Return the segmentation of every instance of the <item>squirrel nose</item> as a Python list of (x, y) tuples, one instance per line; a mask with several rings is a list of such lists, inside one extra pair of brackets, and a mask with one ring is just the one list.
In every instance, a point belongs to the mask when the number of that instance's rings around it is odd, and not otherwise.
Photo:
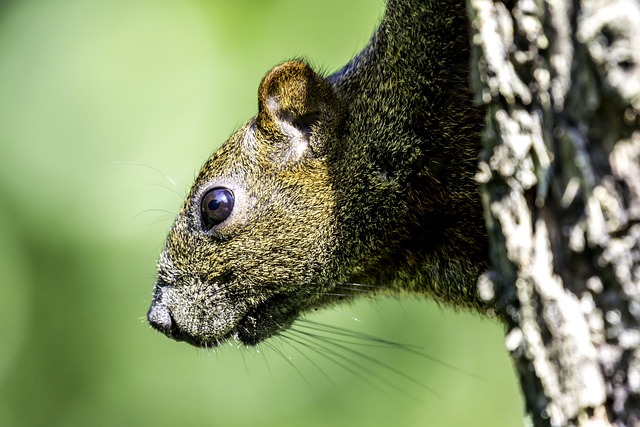
[(148, 321), (153, 328), (167, 335), (171, 333), (173, 326), (173, 320), (170, 312), (168, 308), (163, 303), (159, 303), (154, 301), (151, 306), (147, 314)]
[(159, 282), (155, 287), (151, 306), (147, 314), (148, 321), (153, 328), (167, 335), (171, 333), (174, 323), (170, 310), (163, 301), (163, 290), (164, 286)]

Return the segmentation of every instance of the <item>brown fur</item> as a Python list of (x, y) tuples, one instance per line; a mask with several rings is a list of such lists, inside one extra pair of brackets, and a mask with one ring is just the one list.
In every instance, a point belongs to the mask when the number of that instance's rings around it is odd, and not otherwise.
[[(285, 329), (303, 312), (360, 294), (362, 290), (417, 293), (457, 307), (487, 310), (474, 290), (477, 277), (487, 266), (487, 243), (477, 187), (473, 179), (479, 148), (480, 113), (473, 107), (468, 87), (468, 53), (467, 24), (463, 2), (403, 0), (390, 0), (383, 20), (368, 46), (340, 71), (324, 79), (302, 61), (290, 61), (277, 66), (264, 77), (258, 92), (259, 114), (232, 136), (203, 166), (168, 237), (158, 263), (158, 279), (148, 317), (151, 324), (173, 338), (209, 347), (233, 337), (251, 345)], [(209, 230), (202, 223), (201, 199), (209, 189), (227, 187), (235, 194), (235, 205), (229, 218)]]

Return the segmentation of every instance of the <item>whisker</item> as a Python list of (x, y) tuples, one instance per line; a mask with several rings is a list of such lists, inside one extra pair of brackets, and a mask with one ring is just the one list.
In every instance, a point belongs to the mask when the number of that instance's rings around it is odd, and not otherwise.
[[(247, 375), (250, 373), (248, 364), (246, 359), (245, 354), (243, 351), (240, 351), (241, 356), (244, 364)], [(230, 340), (229, 343), (232, 347), (233, 345), (233, 344)]]
[(352, 282), (346, 283), (339, 283), (340, 285), (344, 285), (356, 287), (369, 288), (380, 288), (380, 286), (376, 285), (367, 285), (363, 283), (358, 283)]
[[(296, 333), (297, 331), (290, 329), (288, 334), (282, 334), (283, 337), (307, 348), (315, 352), (365, 382), (384, 394), (387, 392), (368, 377), (361, 373), (363, 372), (367, 373), (373, 377), (393, 388), (406, 396), (408, 393), (379, 375), (374, 371), (359, 363), (321, 344), (317, 344), (310, 339), (297, 333), (297, 336), (291, 336), (291, 332)], [(355, 369), (340, 361), (341, 360), (355, 366)], [(358, 372), (357, 368), (362, 372)], [(331, 354), (334, 358), (330, 357)]]
[(353, 288), (340, 286), (335, 289), (341, 290), (345, 290), (357, 293), (368, 293), (372, 291), (370, 291), (366, 289)]
[(396, 342), (384, 339), (368, 334), (337, 326), (325, 324), (307, 319), (299, 319), (297, 323), (302, 323), (299, 326), (323, 332), (325, 332), (341, 336), (349, 337), (364, 341), (371, 341), (393, 347), (404, 349), (412, 348), (416, 349), (421, 347), (413, 345)]
[[(333, 293), (324, 293), (321, 295), (326, 296), (344, 297), (349, 297), (353, 295), (349, 294)], [(309, 292), (310, 294), (313, 292)]]
[(162, 218), (159, 218), (151, 222), (148, 222), (144, 223), (145, 226), (150, 227), (163, 222), (168, 222), (172, 223), (175, 221), (175, 217), (166, 217)]
[(288, 345), (291, 348), (296, 351), (310, 363), (315, 367), (316, 367), (321, 374), (333, 385), (337, 388), (337, 385), (325, 371), (307, 355), (302, 351), (290, 342), (291, 338), (284, 336), (283, 337), (281, 333), (278, 337), (279, 337), (283, 343)]
[(303, 374), (301, 370), (292, 362), (290, 357), (286, 356), (283, 351), (279, 349), (272, 343), (268, 341), (264, 341), (265, 345), (266, 346), (270, 349), (277, 354), (289, 364), (300, 376), (310, 387), (312, 385), (311, 384)]
[(171, 215), (171, 217), (173, 217), (177, 216), (177, 213), (172, 211), (167, 210), (158, 208), (153, 208), (151, 209), (147, 209), (140, 212), (133, 217), (137, 217), (136, 218), (144, 214), (155, 212), (159, 212), (164, 213)]
[(318, 340), (332, 345), (345, 351), (350, 354), (357, 356), (389, 371), (407, 380), (416, 384), (429, 391), (438, 397), (442, 397), (437, 392), (423, 383), (394, 367), (378, 360), (366, 354), (333, 341), (327, 337), (298, 330), (292, 329), (292, 330), (299, 334), (310, 336)]
[(169, 221), (171, 222), (175, 221), (177, 214), (167, 210), (161, 209), (147, 209), (135, 215), (134, 218), (136, 218), (144, 214), (155, 212), (161, 212), (167, 214), (160, 217), (158, 217), (154, 220), (144, 224), (147, 226), (152, 226), (161, 222)]
[[(331, 336), (333, 337), (326, 337), (331, 339), (332, 341), (341, 343), (346, 344), (358, 346), (372, 348), (389, 348), (389, 346), (382, 343), (377, 343), (361, 342), (350, 340), (338, 338)], [(310, 328), (306, 329), (316, 330), (322, 332), (322, 330), (318, 329)]]
[(153, 186), (165, 189), (177, 195), (181, 200), (185, 198), (184, 194), (181, 194), (178, 190), (162, 184), (151, 183), (147, 183), (147, 185)]
[[(156, 172), (162, 176), (170, 182), (176, 191), (180, 190), (179, 189), (176, 183), (171, 177), (160, 170), (159, 169), (147, 164), (136, 162), (135, 162), (112, 161), (113, 164), (126, 165), (132, 165), (144, 167), (148, 168)], [(177, 193), (180, 197), (184, 196), (178, 193)]]
[(349, 283), (335, 282), (331, 284), (338, 290), (343, 290), (355, 293), (360, 293), (364, 294), (367, 293), (371, 293), (377, 290), (381, 289), (381, 287), (376, 285), (371, 285), (356, 283)]
[[(356, 340), (371, 341), (378, 343), (380, 347), (390, 347), (399, 349), (445, 367), (454, 371), (479, 380), (484, 380), (484, 377), (450, 364), (442, 360), (418, 350), (422, 347), (392, 341), (384, 339), (371, 335), (336, 326), (328, 325), (306, 319), (299, 319), (298, 326), (313, 330), (356, 339)], [(351, 343), (357, 345), (365, 345), (361, 343), (345, 341), (343, 340), (344, 343)], [(309, 324), (314, 326), (304, 325)]]

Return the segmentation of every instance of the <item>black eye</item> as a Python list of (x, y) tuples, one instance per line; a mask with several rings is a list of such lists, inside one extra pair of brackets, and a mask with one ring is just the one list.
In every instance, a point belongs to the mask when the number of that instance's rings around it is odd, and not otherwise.
[(221, 223), (228, 218), (231, 213), (234, 206), (234, 197), (233, 193), (229, 188), (215, 188), (207, 192), (202, 199), (201, 206), (201, 212), (203, 224), (205, 229), (208, 230)]

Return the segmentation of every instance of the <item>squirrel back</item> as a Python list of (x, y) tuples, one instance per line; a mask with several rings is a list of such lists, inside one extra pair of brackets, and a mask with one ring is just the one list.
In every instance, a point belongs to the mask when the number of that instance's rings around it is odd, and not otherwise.
[(389, 0), (383, 20), (365, 49), (337, 73), (324, 78), (298, 59), (275, 66), (263, 79), (258, 90), (258, 114), (230, 138), (203, 166), (169, 234), (158, 264), (158, 277), (148, 318), (152, 326), (175, 339), (201, 346), (214, 346), (232, 337), (252, 345), (288, 327), (299, 315), (309, 310), (362, 294), (362, 289), (374, 292), (409, 292), (427, 296), (454, 306), (484, 311), (488, 308), (476, 295), (475, 282), (487, 265), (487, 240), (477, 186), (474, 181), (479, 149), (480, 112), (473, 106), (468, 81), (469, 61), (467, 23), (463, 2), (447, 1)]

